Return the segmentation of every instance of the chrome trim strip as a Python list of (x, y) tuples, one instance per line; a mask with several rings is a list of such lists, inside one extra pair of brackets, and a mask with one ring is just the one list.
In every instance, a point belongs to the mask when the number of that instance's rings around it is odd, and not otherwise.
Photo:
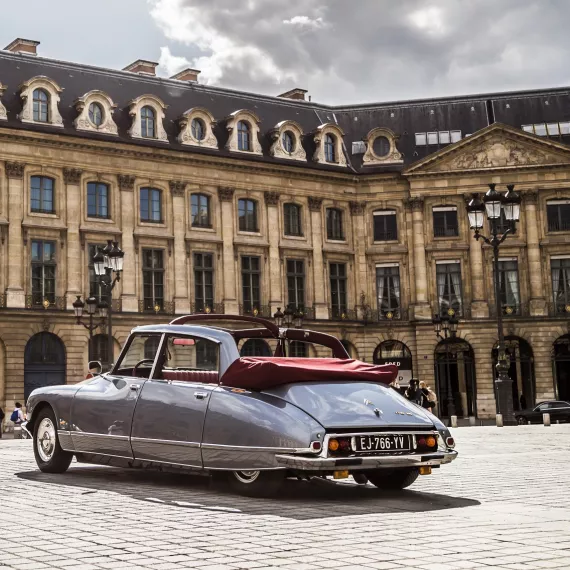
[(169, 465), (174, 465), (182, 467), (191, 468), (202, 471), (205, 469), (200, 465), (194, 465), (186, 463), (187, 464), (173, 462), (169, 461), (162, 461), (153, 459), (135, 458), (134, 461), (138, 462), (153, 463), (157, 463)]
[(204, 449), (216, 449), (230, 451), (259, 451), (281, 453), (285, 452), (292, 453), (310, 454), (314, 455), (315, 451), (310, 448), (289, 448), (271, 447), (249, 446), (237, 446), (217, 444), (202, 443), (201, 447)]
[[(135, 460), (133, 456), (124, 456), (112, 454), (103, 453), (99, 452), (76, 450), (75, 453), (81, 455), (88, 455), (102, 457), (113, 457), (122, 459), (126, 459), (131, 461)], [(92, 463), (90, 462), (81, 462), (84, 463)]]
[(128, 436), (124, 436), (107, 434), (103, 433), (97, 433), (77, 431), (73, 431), (69, 433), (73, 436), (90, 436), (110, 438), (123, 440), (127, 441), (131, 438)]
[(152, 443), (170, 445), (184, 446), (189, 447), (196, 448), (200, 448), (200, 443), (194, 442), (190, 442), (174, 440), (168, 440), (148, 438), (135, 437), (131, 437), (131, 442)]

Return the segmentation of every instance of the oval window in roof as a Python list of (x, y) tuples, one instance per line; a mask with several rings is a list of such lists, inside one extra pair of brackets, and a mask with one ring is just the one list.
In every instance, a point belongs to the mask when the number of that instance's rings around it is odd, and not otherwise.
[(373, 146), (373, 150), (377, 157), (384, 157), (388, 155), (390, 151), (391, 144), (389, 139), (385, 136), (379, 136), (374, 139)]
[(205, 131), (206, 131), (204, 122), (199, 118), (194, 118), (191, 124), (191, 128), (192, 136), (198, 141), (204, 140), (205, 136)]
[(283, 132), (282, 141), (283, 149), (290, 154), (295, 150), (295, 137), (292, 132), (287, 130), (288, 131)]
[(101, 126), (103, 122), (103, 109), (99, 103), (91, 103), (89, 107), (89, 119), (91, 123), (97, 127)]

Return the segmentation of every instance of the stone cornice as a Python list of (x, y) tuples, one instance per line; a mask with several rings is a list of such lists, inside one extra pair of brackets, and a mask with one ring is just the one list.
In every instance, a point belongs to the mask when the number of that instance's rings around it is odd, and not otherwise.
[(64, 183), (69, 184), (78, 185), (81, 180), (82, 170), (74, 168), (65, 168), (64, 166), (63, 171)]
[(5, 170), (7, 178), (22, 179), (23, 177), (25, 167), (25, 163), (19, 162), (11, 162), (5, 161)]
[(235, 190), (234, 188), (226, 187), (218, 187), (218, 196), (220, 201), (232, 201)]
[(170, 190), (173, 197), (184, 197), (187, 184), (186, 182), (174, 180), (170, 180), (169, 183)]
[(117, 174), (118, 185), (121, 190), (129, 191), (133, 191), (134, 189), (135, 176), (122, 174)]

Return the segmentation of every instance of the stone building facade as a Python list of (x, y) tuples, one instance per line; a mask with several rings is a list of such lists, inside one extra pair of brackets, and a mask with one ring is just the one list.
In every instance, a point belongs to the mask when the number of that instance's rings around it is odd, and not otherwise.
[[(375, 362), (400, 361), (404, 381), (413, 374), (437, 388), (441, 416), (446, 416), (450, 391), (460, 416), (494, 417), (496, 409), (493, 379), (493, 351), (497, 341), (496, 310), (502, 311), (512, 362), (515, 408), (549, 398), (570, 398), (569, 314), (570, 299), (570, 123), (564, 122), (569, 92), (556, 90), (335, 108), (306, 101), (300, 89), (276, 98), (199, 85), (195, 69), (171, 79), (155, 78), (153, 62), (137, 62), (121, 72), (38, 58), (35, 43), (20, 39), (0, 53), (0, 291), (0, 405), (9, 409), (36, 385), (82, 380), (88, 358), (88, 332), (73, 319), (72, 301), (97, 292), (89, 266), (94, 247), (114, 239), (125, 252), (123, 277), (114, 291), (114, 335), (117, 351), (133, 326), (168, 320), (174, 315), (207, 310), (229, 314), (253, 313), (268, 316), (289, 305), (303, 311), (305, 326), (340, 336), (354, 357)], [(489, 183), (513, 183), (523, 197), (520, 223), (501, 248), (502, 299), (495, 303), (490, 249), (473, 238), (464, 206), (474, 192), (484, 193)], [(431, 322), (433, 315), (451, 308), (460, 316), (458, 339), (449, 343), (439, 342)], [(105, 358), (104, 328), (95, 332), (94, 355)]]

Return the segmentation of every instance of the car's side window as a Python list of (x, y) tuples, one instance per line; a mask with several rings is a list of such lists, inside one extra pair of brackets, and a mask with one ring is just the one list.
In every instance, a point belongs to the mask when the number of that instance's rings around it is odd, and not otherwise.
[(544, 403), (537, 406), (536, 411), (544, 411), (549, 409), (550, 407), (551, 406), (547, 403)]
[(217, 383), (219, 367), (219, 347), (218, 343), (198, 337), (182, 336), (169, 336), (166, 341), (162, 359), (161, 373), (156, 376), (161, 379), (185, 381), (194, 381), (202, 383)]
[(121, 375), (137, 377), (148, 378), (155, 361), (160, 343), (161, 334), (140, 334), (132, 336), (127, 349), (118, 363), (116, 373)]

